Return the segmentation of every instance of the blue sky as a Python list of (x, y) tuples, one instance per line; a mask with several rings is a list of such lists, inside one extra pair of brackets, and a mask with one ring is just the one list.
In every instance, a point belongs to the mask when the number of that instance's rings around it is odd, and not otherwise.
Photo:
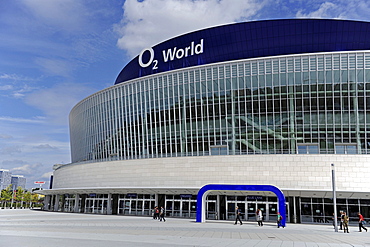
[(125, 65), (144, 48), (152, 46), (167, 39), (187, 32), (212, 26), (244, 21), (287, 18), (333, 18), (370, 21), (370, 0), (342, 0), (330, 1), (310, 0), (139, 0), (111, 0), (107, 1), (93, 0), (0, 0), (0, 169), (8, 169), (17, 175), (24, 175), (27, 179), (27, 188), (36, 187), (33, 181), (47, 181), (46, 188), (51, 174), (53, 164), (70, 163), (68, 116), (73, 106), (81, 100), (95, 92), (113, 85), (118, 74)]

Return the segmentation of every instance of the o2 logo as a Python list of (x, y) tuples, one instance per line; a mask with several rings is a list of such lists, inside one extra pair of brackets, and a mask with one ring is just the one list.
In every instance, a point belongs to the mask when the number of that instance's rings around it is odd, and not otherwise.
[[(195, 45), (195, 41), (192, 41), (189, 46), (182, 48), (174, 47), (166, 50), (162, 50), (163, 59), (163, 63), (164, 62), (172, 61), (176, 59), (181, 59), (185, 57), (201, 54), (203, 53), (203, 45), (204, 43), (202, 38), (199, 43)], [(154, 70), (158, 69), (158, 65), (159, 63), (157, 59), (153, 59), (155, 58), (155, 53), (153, 49), (154, 48), (144, 48), (140, 53), (138, 59), (139, 64), (143, 69), (152, 65), (152, 70)], [(149, 52), (149, 58), (147, 61), (143, 61), (143, 57), (146, 52)]]
[[(143, 68), (145, 68), (153, 64), (152, 70), (158, 69), (158, 60), (154, 60), (154, 50), (151, 48), (145, 48), (147, 49), (142, 50), (140, 54), (138, 59), (139, 65)], [(148, 62), (144, 63), (143, 60), (143, 55), (147, 50), (150, 54), (150, 57)]]

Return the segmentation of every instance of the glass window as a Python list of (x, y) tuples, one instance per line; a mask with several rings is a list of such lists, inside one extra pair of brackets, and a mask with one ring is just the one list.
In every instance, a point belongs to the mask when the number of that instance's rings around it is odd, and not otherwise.
[(361, 206), (362, 205), (370, 205), (370, 199), (360, 199)]
[(227, 155), (228, 153), (228, 147), (226, 146), (212, 146), (211, 145), (210, 150), (211, 155)]
[(277, 197), (268, 197), (268, 201), (271, 202), (277, 202)]
[(307, 150), (306, 146), (300, 145), (298, 145), (298, 154), (307, 154)]
[(311, 208), (311, 204), (307, 203), (302, 203), (301, 206), (301, 214), (304, 215), (311, 215), (312, 213)]
[(358, 212), (360, 212), (360, 210), (359, 205), (348, 205), (348, 211), (350, 212), (348, 212), (350, 219), (350, 221), (353, 220), (358, 222)]
[(308, 145), (298, 144), (298, 154), (319, 154), (319, 146), (317, 145)]
[(312, 198), (312, 203), (322, 203), (322, 198)]
[(337, 198), (337, 204), (346, 204), (346, 202), (347, 204), (346, 199), (343, 199)]
[(336, 154), (357, 154), (357, 146), (355, 145), (349, 145), (345, 144), (345, 145), (340, 144), (336, 144), (335, 147)]
[(311, 203), (311, 198), (307, 198), (303, 197), (301, 198), (301, 202), (307, 202)]
[(359, 203), (358, 199), (348, 199), (348, 204), (358, 204)]
[(319, 149), (318, 145), (309, 145), (308, 148), (308, 154), (319, 154)]
[(324, 198), (324, 203), (333, 203), (333, 199), (331, 198)]
[(345, 146), (341, 145), (336, 145), (335, 148), (335, 153), (338, 154), (345, 154)]

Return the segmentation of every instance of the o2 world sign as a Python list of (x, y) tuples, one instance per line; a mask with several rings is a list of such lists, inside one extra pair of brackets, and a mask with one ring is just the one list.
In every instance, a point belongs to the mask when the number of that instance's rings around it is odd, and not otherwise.
[[(189, 46), (188, 46), (181, 48), (176, 47), (170, 48), (166, 50), (162, 50), (162, 57), (161, 62), (157, 59), (154, 51), (153, 48), (147, 48), (143, 49), (139, 55), (138, 60), (139, 64), (142, 68), (146, 68), (147, 67), (152, 66), (152, 70), (154, 70), (158, 69), (159, 63), (162, 62), (166, 63), (166, 62), (170, 61), (179, 60), (186, 57), (202, 54), (204, 50), (203, 47), (203, 39), (201, 39), (199, 43), (195, 43), (195, 41), (192, 41)], [(145, 53), (149, 53), (149, 59), (145, 61), (143, 61), (144, 59), (144, 55)]]

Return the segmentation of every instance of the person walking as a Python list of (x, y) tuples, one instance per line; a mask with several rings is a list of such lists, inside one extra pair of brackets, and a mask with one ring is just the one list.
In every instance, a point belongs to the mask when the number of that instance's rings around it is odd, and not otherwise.
[(281, 225), (284, 229), (284, 225), (282, 223), (283, 218), (280, 213), (281, 212), (278, 212), (277, 217), (277, 228), (280, 228)]
[(359, 223), (359, 232), (363, 232), (362, 231), (363, 228), (367, 233), (367, 229), (368, 228), (364, 227), (365, 220), (361, 213), (359, 212), (358, 211)]
[(348, 214), (347, 216), (346, 212), (343, 212), (343, 229), (345, 234), (346, 232), (349, 233), (348, 227), (349, 219)]
[(159, 210), (157, 206), (154, 207), (153, 219), (159, 219)]
[(156, 211), (157, 207), (156, 205), (153, 209), (153, 219), (157, 219), (156, 216)]
[(340, 211), (340, 229), (338, 230), (343, 230), (343, 218), (344, 216), (343, 211)]
[(235, 211), (235, 221), (234, 225), (237, 225), (238, 219), (240, 223), (240, 225), (244, 225), (243, 224), (241, 220), (241, 211), (238, 206), (236, 206)]
[(257, 209), (256, 215), (257, 223), (258, 221), (258, 226), (263, 226), (263, 215), (261, 210), (259, 209)]
[(160, 212), (159, 219), (161, 222), (163, 218), (164, 223), (166, 221), (165, 218), (165, 211), (163, 207), (161, 207)]

